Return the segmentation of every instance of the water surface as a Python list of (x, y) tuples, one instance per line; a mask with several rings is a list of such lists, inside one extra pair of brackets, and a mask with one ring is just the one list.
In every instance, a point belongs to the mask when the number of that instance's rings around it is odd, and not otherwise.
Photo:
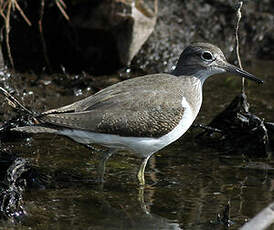
[[(17, 229), (124, 229), (225, 229), (224, 225), (216, 223), (216, 217), (218, 213), (222, 215), (225, 206), (229, 200), (231, 204), (230, 216), (233, 223), (230, 229), (237, 229), (273, 200), (274, 176), (274, 163), (263, 158), (245, 157), (246, 153), (238, 154), (228, 154), (223, 151), (208, 147), (196, 141), (195, 137), (201, 130), (192, 127), (180, 140), (155, 154), (150, 160), (146, 172), (146, 179), (147, 185), (143, 191), (138, 188), (136, 174), (140, 161), (132, 155), (125, 152), (114, 155), (108, 162), (104, 186), (97, 186), (96, 181), (96, 166), (98, 155), (84, 147), (66, 138), (53, 135), (39, 135), (24, 141), (12, 143), (12, 148), (23, 156), (32, 160), (33, 164), (53, 182), (43, 189), (31, 189), (25, 192), (25, 206), (28, 216), (21, 224), (10, 227)], [(274, 121), (274, 94), (273, 90), (274, 80), (274, 62), (255, 61), (246, 69), (266, 81), (263, 86), (252, 83), (248, 84), (247, 93), (252, 111), (257, 115), (264, 118), (268, 121)], [(222, 111), (240, 91), (240, 80), (236, 77), (220, 75), (211, 78), (205, 83), (204, 92), (204, 102), (196, 123), (208, 123), (217, 113)], [(84, 86), (80, 94), (66, 94), (70, 89), (65, 90), (60, 86), (50, 83), (41, 88), (28, 86), (28, 91), (33, 91), (34, 96), (33, 102), (40, 110), (44, 107), (50, 108), (73, 102), (93, 92)], [(2, 223), (1, 228), (8, 228), (9, 223)]]

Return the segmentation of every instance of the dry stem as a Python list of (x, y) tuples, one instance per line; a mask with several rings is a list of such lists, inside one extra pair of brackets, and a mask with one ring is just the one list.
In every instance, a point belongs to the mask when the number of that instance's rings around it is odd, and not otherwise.
[(29, 19), (28, 19), (19, 5), (16, 0), (10, 0), (6, 1), (4, 0), (0, 0), (0, 14), (3, 18), (5, 22), (5, 31), (6, 29), (5, 39), (7, 50), (9, 60), (12, 68), (14, 68), (14, 62), (12, 56), (10, 47), (9, 42), (10, 25), (10, 21), (11, 7), (14, 11), (14, 9), (17, 9), (23, 18), (30, 27), (31, 25), (31, 23)]
[[(235, 30), (236, 46), (236, 53), (239, 65), (240, 68), (243, 69), (242, 66), (241, 60), (239, 52), (239, 38), (238, 33), (239, 29), (239, 25), (241, 18), (241, 10), (243, 3), (243, 1), (241, 1), (238, 3), (237, 10), (237, 21)], [(242, 76), (242, 93), (245, 93), (245, 80)]]
[(65, 9), (66, 9), (66, 5), (63, 0), (55, 0), (55, 2), (57, 6), (61, 12), (62, 14), (65, 18), (65, 19), (69, 21), (69, 17), (66, 12)]
[[(14, 69), (14, 63), (13, 58), (11, 52), (9, 37), (10, 31), (10, 20), (11, 10), (18, 10), (18, 11), (26, 23), (30, 26), (32, 25), (32, 24), (21, 8), (17, 1), (18, 0), (0, 0), (0, 14), (4, 20), (4, 25), (6, 33), (5, 34), (5, 40), (7, 51), (7, 53), (11, 67)], [(42, 23), (44, 4), (44, 0), (41, 0), (41, 12), (39, 22), (38, 21), (39, 26), (39, 30), (41, 37), (43, 48), (44, 55), (47, 63), (50, 67), (48, 58), (46, 52), (46, 48), (42, 28)], [(69, 17), (67, 14), (65, 10), (66, 9), (66, 5), (63, 0), (55, 0), (55, 2), (60, 11), (67, 21), (68, 19), (69, 21)]]

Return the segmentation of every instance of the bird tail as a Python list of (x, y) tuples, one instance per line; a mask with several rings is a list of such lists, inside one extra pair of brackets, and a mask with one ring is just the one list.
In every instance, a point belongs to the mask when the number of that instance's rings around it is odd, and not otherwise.
[(35, 126), (27, 126), (11, 128), (10, 130), (12, 131), (26, 133), (34, 134), (39, 133), (51, 133), (56, 134), (58, 130), (53, 128), (45, 127), (37, 125), (33, 125)]
[(2, 94), (6, 99), (11, 107), (13, 107), (18, 114), (18, 116), (4, 123), (0, 128), (0, 134), (4, 133), (7, 131), (11, 131), (27, 133), (33, 134), (36, 133), (57, 133), (58, 129), (53, 126), (51, 127), (45, 127), (43, 123), (43, 122), (40, 121), (41, 114), (32, 111), (28, 109), (23, 105), (7, 91), (1, 87), (0, 88), (0, 94)]

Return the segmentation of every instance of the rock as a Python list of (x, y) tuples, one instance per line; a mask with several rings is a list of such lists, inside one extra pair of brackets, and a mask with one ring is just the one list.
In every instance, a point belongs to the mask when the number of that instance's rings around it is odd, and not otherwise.
[[(146, 1), (138, 0), (124, 0), (66, 1), (67, 4), (66, 13), (70, 18), (69, 22), (55, 4), (47, 1), (43, 11), (42, 28), (42, 34), (39, 30), (38, 23), (41, 17), (41, 10), (40, 1), (27, 0), (21, 6), (33, 25), (29, 27), (25, 22), (18, 11), (14, 11), (10, 23), (10, 46), (15, 68), (20, 71), (27, 71), (32, 70), (40, 72), (44, 69), (55, 71), (61, 71), (78, 72), (85, 71), (95, 74), (101, 74), (110, 73), (118, 69), (123, 66), (128, 65), (152, 32), (156, 22), (157, 4), (157, 0)], [(6, 64), (9, 59), (6, 44), (2, 41), (4, 57)]]
[[(132, 0), (128, 1), (122, 0), (113, 0), (111, 1), (103, 1), (97, 6), (84, 7), (80, 6), (83, 13), (74, 14), (71, 18), (71, 22), (76, 28), (89, 30), (90, 31), (95, 30), (104, 31), (112, 35), (117, 47), (119, 58), (122, 65), (128, 65), (152, 32), (156, 21), (156, 14), (157, 8), (153, 11), (141, 0)], [(73, 7), (78, 7), (77, 5)]]
[[(266, 156), (270, 159), (272, 156), (274, 143), (273, 132), (274, 128), (273, 123), (264, 121), (265, 120), (249, 112), (249, 106), (246, 95), (243, 93), (234, 98), (234, 100), (230, 104), (209, 123), (205, 131), (199, 134), (196, 139), (200, 141), (199, 142), (207, 144), (213, 147), (221, 149), (228, 153), (232, 153), (245, 154), (255, 156)], [(219, 131), (215, 133), (214, 129)]]

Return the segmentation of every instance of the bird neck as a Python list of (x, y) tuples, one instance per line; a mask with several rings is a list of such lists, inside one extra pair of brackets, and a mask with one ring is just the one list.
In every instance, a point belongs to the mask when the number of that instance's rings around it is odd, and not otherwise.
[(181, 82), (182, 87), (181, 91), (183, 96), (190, 105), (190, 106), (193, 111), (192, 111), (195, 116), (197, 115), (202, 103), (202, 80), (201, 82), (200, 78), (193, 76), (195, 75), (188, 76), (184, 75), (182, 76), (178, 76), (179, 80), (178, 83)]
[(207, 78), (212, 75), (210, 72), (204, 69), (197, 70), (197, 67), (195, 66), (187, 66), (187, 68), (186, 68), (183, 66), (177, 66), (171, 73), (171, 74), (179, 77), (182, 76), (191, 76), (199, 79), (200, 80), (202, 85)]

